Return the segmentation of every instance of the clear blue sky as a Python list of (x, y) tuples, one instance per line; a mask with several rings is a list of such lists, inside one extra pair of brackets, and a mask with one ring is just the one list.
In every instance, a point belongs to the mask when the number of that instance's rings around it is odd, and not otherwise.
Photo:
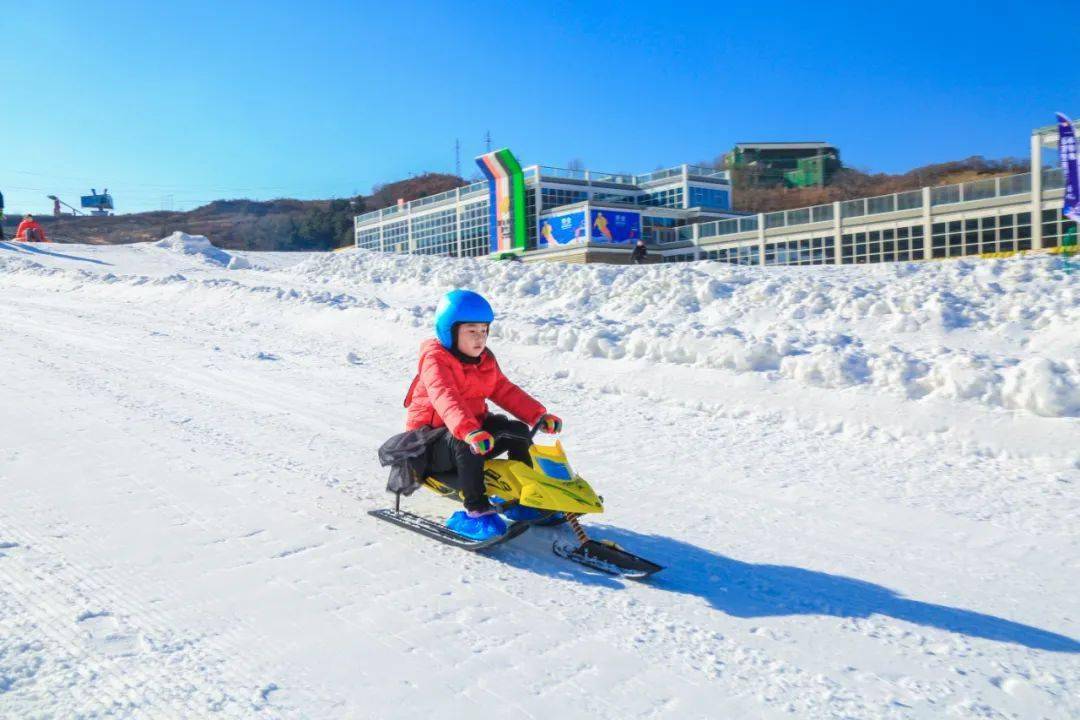
[(564, 165), (573, 157), (600, 171), (637, 171), (713, 158), (738, 141), (825, 140), (838, 145), (848, 165), (888, 173), (967, 155), (1026, 155), (1029, 129), (1054, 122), (1054, 110), (1080, 114), (1080, 5), (1069, 2), (740, 3), (584, 2), (276, 2), (186, 0), (179, 3), (118, 1), (5, 3), (0, 58), (6, 99), (0, 141), (0, 184), (10, 212), (52, 210), (44, 194), (55, 193), (72, 203), (91, 187), (110, 187), (120, 212), (161, 208), (163, 201), (184, 210), (217, 198), (330, 197), (370, 191), (373, 184), (427, 171), (453, 171), (455, 138), (461, 138), (464, 174), (471, 175), (486, 132), (528, 164)]

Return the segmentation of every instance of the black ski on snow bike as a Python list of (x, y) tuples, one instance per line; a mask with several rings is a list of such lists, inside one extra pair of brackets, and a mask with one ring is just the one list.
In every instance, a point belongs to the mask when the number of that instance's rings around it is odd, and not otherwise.
[[(394, 508), (371, 511), (371, 515), (451, 545), (469, 550), (480, 550), (500, 544), (518, 536), (534, 525), (569, 524), (575, 541), (555, 540), (552, 551), (557, 555), (593, 569), (630, 579), (643, 579), (663, 569), (660, 565), (630, 553), (611, 542), (590, 539), (578, 519), (584, 514), (603, 513), (603, 501), (582, 478), (572, 471), (560, 442), (556, 440), (554, 445), (530, 445), (531, 464), (507, 459), (492, 459), (485, 462), (484, 473), (487, 494), (504, 502), (504, 508), (515, 504), (546, 512), (535, 520), (510, 523), (506, 534), (486, 541), (477, 541), (461, 535), (438, 523), (400, 509), (400, 494)], [(461, 499), (460, 491), (435, 477), (427, 477), (423, 484), (441, 496)], [(531, 441), (538, 429), (538, 424), (527, 437)]]
[(443, 524), (409, 512), (394, 508), (386, 508), (370, 511), (370, 515), (392, 523), (439, 541), (465, 550), (476, 551), (492, 547), (517, 537), (529, 529), (530, 523), (515, 522), (509, 525), (506, 533), (482, 541), (478, 541), (458, 533)]

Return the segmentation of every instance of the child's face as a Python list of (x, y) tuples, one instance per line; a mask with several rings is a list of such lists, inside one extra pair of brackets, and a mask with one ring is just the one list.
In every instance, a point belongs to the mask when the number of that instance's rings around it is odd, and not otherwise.
[(488, 324), (484, 323), (464, 323), (458, 326), (457, 343), (457, 349), (462, 353), (471, 357), (479, 357), (485, 349), (488, 335)]

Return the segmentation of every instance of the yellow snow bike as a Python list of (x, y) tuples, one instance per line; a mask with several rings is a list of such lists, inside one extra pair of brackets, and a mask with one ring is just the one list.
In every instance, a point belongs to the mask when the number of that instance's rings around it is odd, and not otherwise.
[[(556, 439), (553, 445), (531, 444), (540, 424), (528, 434), (530, 463), (502, 458), (488, 459), (484, 466), (484, 477), (487, 494), (502, 513), (511, 519), (506, 534), (479, 541), (460, 535), (444, 525), (401, 509), (401, 494), (397, 494), (394, 508), (374, 510), (369, 514), (445, 543), (469, 550), (482, 550), (511, 540), (534, 526), (566, 525), (572, 531), (573, 539), (557, 538), (551, 547), (556, 555), (603, 572), (632, 579), (645, 578), (663, 569), (660, 565), (627, 552), (614, 543), (590, 538), (579, 522), (580, 516), (604, 512), (603, 500), (584, 479), (572, 470), (560, 441)], [(456, 482), (456, 472), (436, 474), (425, 478), (422, 485), (441, 496), (462, 501), (463, 495)], [(519, 435), (503, 431), (495, 436), (520, 439)]]

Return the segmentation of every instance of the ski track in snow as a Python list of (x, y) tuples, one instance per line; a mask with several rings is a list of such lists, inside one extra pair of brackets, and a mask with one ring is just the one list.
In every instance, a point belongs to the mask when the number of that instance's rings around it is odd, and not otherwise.
[[(583, 351), (580, 344), (525, 339), (534, 323), (521, 296), (603, 280), (616, 287), (634, 270), (496, 266), (419, 258), (316, 256), (292, 268), (280, 257), (250, 255), (250, 264), (167, 249), (63, 247), (67, 258), (0, 255), (0, 323), (5, 359), (0, 410), (0, 717), (415, 717), (454, 710), (539, 717), (1069, 718), (1080, 714), (1080, 632), (1076, 417), (1041, 417), (1029, 408), (1067, 408), (1070, 352), (1077, 350), (1075, 283), (1059, 288), (1046, 281), (1042, 259), (996, 264), (1001, 276), (1039, 278), (1017, 291), (1058, 308), (1073, 339), (1041, 335), (1065, 382), (1027, 406), (1005, 411), (1000, 395), (881, 393), (867, 387), (822, 388), (795, 374), (744, 372), (711, 363)], [(401, 426), (401, 401), (435, 297), (451, 277), (480, 287), (509, 309), (492, 344), (510, 375), (566, 418), (571, 461), (608, 499), (609, 512), (589, 523), (598, 534), (669, 567), (646, 585), (597, 576), (552, 556), (554, 530), (536, 529), (486, 555), (468, 555), (371, 520), (365, 512), (388, 502), (373, 449)], [(1038, 352), (986, 330), (963, 341), (987, 357), (1037, 360)], [(813, 284), (811, 273), (737, 270), (740, 285)], [(968, 271), (937, 263), (910, 273), (929, 296)], [(419, 494), (407, 502), (434, 517), (453, 505)], [(688, 269), (650, 267), (648, 278), (680, 283)], [(841, 287), (857, 274), (825, 271), (820, 282)], [(925, 419), (945, 411), (957, 427), (944, 430)], [(623, 315), (601, 304), (614, 334)], [(910, 346), (940, 342), (913, 329)], [(514, 275), (501, 297), (496, 274)]]

